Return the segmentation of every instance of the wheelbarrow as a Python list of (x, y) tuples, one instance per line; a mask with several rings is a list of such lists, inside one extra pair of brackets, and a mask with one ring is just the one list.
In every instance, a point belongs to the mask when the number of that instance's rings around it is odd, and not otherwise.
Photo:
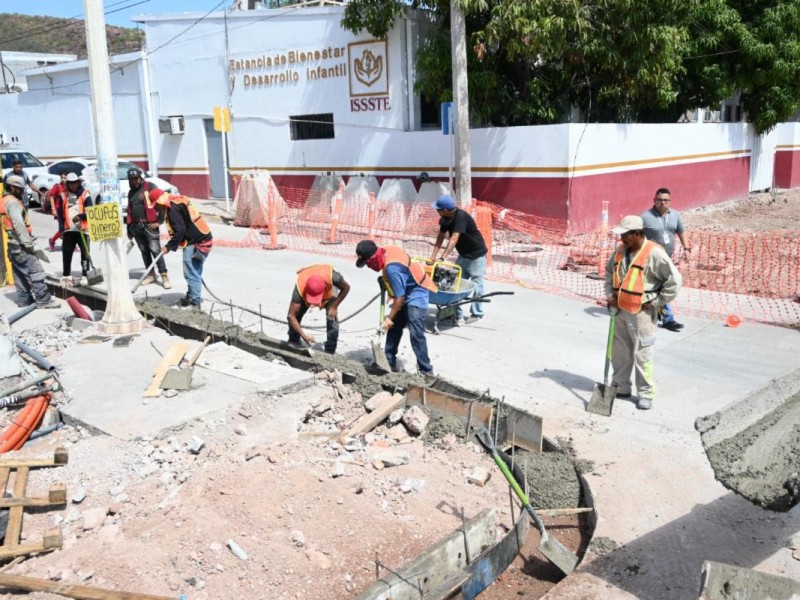
[(431, 332), (437, 334), (440, 332), (438, 326), (439, 322), (450, 319), (455, 326), (458, 314), (458, 307), (475, 302), (491, 302), (490, 297), (501, 295), (512, 295), (516, 292), (506, 291), (497, 291), (475, 296), (473, 294), (475, 286), (474, 282), (467, 280), (461, 280), (458, 291), (447, 291), (441, 290), (429, 293), (429, 305), (435, 306), (436, 311)]

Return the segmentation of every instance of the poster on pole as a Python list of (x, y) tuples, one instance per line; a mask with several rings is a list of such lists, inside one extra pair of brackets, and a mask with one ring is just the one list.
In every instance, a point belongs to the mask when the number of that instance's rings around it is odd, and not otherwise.
[(103, 241), (110, 240), (122, 237), (122, 223), (119, 210), (119, 204), (115, 202), (110, 203), (105, 203), (94, 206), (86, 207), (86, 211), (89, 237), (93, 241)]

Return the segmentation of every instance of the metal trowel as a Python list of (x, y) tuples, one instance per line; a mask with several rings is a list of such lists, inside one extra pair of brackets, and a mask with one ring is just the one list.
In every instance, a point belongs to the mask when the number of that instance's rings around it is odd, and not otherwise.
[(202, 344), (195, 352), (189, 360), (186, 366), (171, 366), (166, 372), (159, 386), (161, 389), (190, 390), (193, 372), (193, 368), (200, 355), (211, 340), (211, 336), (207, 336)]
[(381, 339), (383, 332), (382, 326), (385, 319), (385, 303), (386, 291), (382, 281), (383, 280), (378, 279), (381, 286), (380, 311), (380, 318), (376, 340), (371, 343), (374, 362), (379, 368), (385, 372), (391, 372), (391, 368), (386, 357), (385, 352), (381, 344)]

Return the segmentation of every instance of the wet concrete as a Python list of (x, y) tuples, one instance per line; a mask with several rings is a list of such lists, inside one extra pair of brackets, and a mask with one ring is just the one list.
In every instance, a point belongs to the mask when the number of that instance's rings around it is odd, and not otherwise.
[(568, 455), (560, 451), (548, 451), (537, 454), (525, 450), (517, 449), (514, 454), (515, 462), (521, 466), (526, 475), (529, 491), (529, 498), (533, 506), (538, 509), (574, 508), (579, 506), (581, 495), (580, 483), (574, 466)]
[(777, 511), (787, 511), (800, 502), (800, 373), (793, 371), (787, 375), (771, 382), (746, 398), (719, 411), (698, 419), (695, 426), (700, 433), (711, 465), (718, 480), (726, 487), (762, 507)]
[(790, 579), (732, 565), (708, 561), (703, 565), (701, 597), (706, 600), (760, 600), (764, 599), (777, 600), (795, 600), (800, 597), (800, 582)]

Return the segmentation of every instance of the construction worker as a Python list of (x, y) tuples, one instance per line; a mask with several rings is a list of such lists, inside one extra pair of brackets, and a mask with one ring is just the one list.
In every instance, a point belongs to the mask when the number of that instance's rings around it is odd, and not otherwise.
[(45, 272), (35, 253), (34, 239), (32, 235), (32, 228), (28, 219), (28, 212), (22, 201), (25, 188), (25, 180), (21, 177), (13, 175), (6, 178), (5, 183), (6, 192), (0, 200), (0, 215), (7, 240), (6, 253), (12, 266), (17, 294), (16, 302), (21, 308), (36, 303), (37, 307), (50, 309), (59, 307), (59, 303), (52, 298), (45, 282)]
[(164, 220), (171, 238), (161, 250), (164, 255), (183, 247), (183, 272), (187, 285), (187, 295), (178, 303), (182, 307), (195, 308), (199, 309), (201, 305), (202, 275), (205, 261), (212, 247), (213, 236), (205, 219), (186, 196), (169, 194), (159, 189), (154, 189), (150, 194), (150, 199), (164, 210)]
[(617, 398), (631, 398), (632, 386), (631, 375), (634, 370), (638, 396), (637, 407), (642, 410), (650, 409), (655, 398), (655, 388), (653, 372), (657, 317), (659, 308), (673, 300), (681, 289), (682, 277), (663, 248), (659, 245), (645, 238), (643, 221), (640, 216), (627, 215), (613, 231), (621, 236), (621, 242), (606, 265), (605, 288), (609, 309), (616, 312), (612, 354), (613, 382), (617, 387)]
[[(339, 272), (335, 271), (330, 264), (318, 264), (298, 269), (296, 284), (293, 291), (288, 313), (289, 333), (289, 342), (294, 345), (300, 346), (301, 337), (309, 346), (314, 344), (315, 339), (301, 328), (301, 321), (310, 307), (317, 307), (326, 311), (326, 324), (327, 338), (323, 349), (330, 354), (334, 354), (337, 346), (339, 331), (338, 308), (349, 292), (350, 286)], [(338, 289), (338, 294), (334, 294), (334, 288)]]
[(57, 231), (48, 241), (49, 248), (50, 252), (55, 252), (55, 242), (63, 236), (64, 224), (61, 218), (61, 203), (63, 194), (66, 190), (66, 179), (69, 171), (65, 169), (60, 172), (60, 182), (55, 184), (48, 193), (51, 214), (57, 222)]
[(38, 190), (33, 182), (26, 172), (24, 171), (22, 162), (18, 159), (12, 162), (12, 171), (6, 174), (3, 179), (4, 185), (7, 185), (8, 178), (12, 176), (17, 176), (23, 179), (25, 186), (23, 190), (23, 196), (22, 201), (24, 206), (28, 206), (31, 197), (38, 199), (39, 195)]
[[(438, 253), (444, 241), (445, 233), (450, 237), (440, 260), (445, 261), (455, 248), (459, 255), (455, 263), (462, 268), (462, 277), (475, 282), (474, 295), (478, 297), (484, 294), (484, 277), (488, 251), (485, 241), (474, 220), (470, 214), (458, 208), (452, 197), (448, 195), (442, 195), (432, 206), (438, 213), (440, 217), (439, 225), (440, 229), (429, 262), (436, 262)], [(470, 307), (471, 316), (465, 319), (462, 307), (458, 305), (457, 312), (457, 320), (468, 324), (478, 322), (484, 315), (483, 304), (479, 302), (471, 302)]]
[(62, 194), (59, 212), (59, 220), (63, 223), (62, 244), (62, 283), (69, 286), (77, 283), (71, 276), (72, 270), (72, 257), (76, 247), (80, 248), (81, 258), (81, 268), (82, 276), (86, 277), (90, 264), (88, 224), (85, 208), (92, 205), (92, 199), (90, 193), (83, 187), (81, 178), (75, 172), (70, 172), (66, 177), (65, 184), (66, 188)]
[(437, 292), (437, 288), (419, 263), (412, 262), (407, 253), (398, 246), (379, 247), (372, 240), (363, 240), (357, 244), (356, 251), (358, 258), (356, 266), (360, 268), (366, 265), (373, 270), (381, 272), (382, 282), (393, 301), (390, 312), (381, 325), (387, 333), (385, 348), (386, 357), (392, 369), (396, 369), (397, 354), (404, 328), (409, 328), (411, 345), (417, 360), (417, 366), (420, 373), (427, 375), (433, 375), (433, 367), (429, 358), (425, 330), (425, 322), (429, 301), (429, 291)]
[[(157, 259), (156, 268), (161, 276), (162, 286), (166, 289), (172, 288), (163, 256), (161, 252), (160, 237), (160, 226), (164, 219), (164, 211), (158, 210), (151, 196), (157, 187), (144, 180), (142, 171), (137, 168), (132, 168), (127, 171), (127, 175), (130, 188), (128, 194), (128, 205), (126, 219), (128, 239), (136, 241), (146, 269), (153, 261)], [(147, 285), (156, 282), (156, 277), (153, 271), (142, 280), (141, 285)]]

